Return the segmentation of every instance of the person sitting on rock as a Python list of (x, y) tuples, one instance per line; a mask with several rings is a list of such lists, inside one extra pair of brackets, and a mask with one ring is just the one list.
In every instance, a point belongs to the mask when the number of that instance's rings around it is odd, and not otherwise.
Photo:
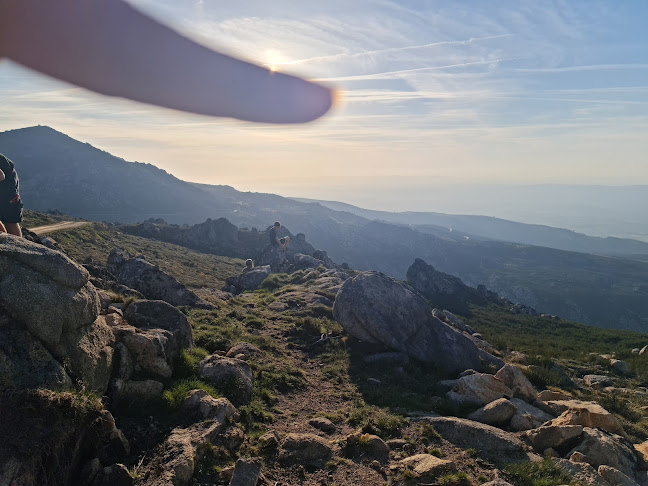
[(6, 232), (21, 237), (22, 233), (20, 225), (23, 217), (23, 205), (19, 193), (19, 179), (12, 161), (0, 153), (0, 232)]
[(252, 259), (247, 259), (245, 263), (246, 266), (243, 268), (242, 273), (246, 273), (254, 269), (254, 264)]
[(279, 232), (281, 228), (281, 223), (277, 221), (270, 230), (269, 233), (270, 244), (281, 251), (286, 251), (290, 238), (287, 236), (279, 239)]

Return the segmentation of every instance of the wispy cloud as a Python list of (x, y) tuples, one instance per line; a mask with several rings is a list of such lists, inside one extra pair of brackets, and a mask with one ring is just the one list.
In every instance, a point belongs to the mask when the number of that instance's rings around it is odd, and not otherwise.
[(519, 72), (540, 73), (550, 73), (573, 72), (593, 71), (610, 70), (648, 69), (648, 64), (634, 63), (636, 64), (610, 64), (588, 65), (571, 66), (548, 68), (519, 68), (515, 70)]

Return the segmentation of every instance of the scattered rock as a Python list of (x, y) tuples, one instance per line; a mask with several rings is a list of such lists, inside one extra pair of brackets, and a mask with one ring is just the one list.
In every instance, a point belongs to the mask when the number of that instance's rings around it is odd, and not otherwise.
[(586, 463), (577, 463), (571, 462), (565, 459), (554, 459), (559, 468), (566, 474), (570, 476), (575, 480), (591, 486), (611, 486), (608, 482), (604, 480), (598, 475), (596, 470), (590, 465)]
[(612, 380), (610, 377), (603, 375), (595, 375), (591, 374), (589, 375), (585, 375), (583, 378), (584, 383), (589, 386), (596, 387), (601, 387), (608, 386), (612, 385)]
[(147, 373), (162, 378), (171, 378), (173, 370), (173, 362), (180, 352), (178, 344), (172, 332), (164, 329), (139, 329), (129, 325), (119, 325), (111, 327), (117, 341), (122, 343), (128, 350), (134, 364), (135, 373)]
[(511, 403), (517, 408), (517, 413), (511, 420), (510, 428), (515, 431), (526, 430), (537, 427), (553, 419), (553, 416), (533, 406), (518, 398), (512, 398)]
[(590, 465), (597, 468), (601, 465), (606, 465), (614, 467), (629, 476), (634, 476), (634, 471), (637, 467), (637, 459), (632, 444), (621, 437), (610, 433), (603, 430), (586, 427), (583, 430), (581, 442), (571, 452), (578, 451), (585, 455)]
[(309, 424), (314, 427), (328, 434), (333, 433), (337, 430), (337, 428), (334, 423), (327, 419), (323, 417), (316, 417), (309, 420)]
[(473, 448), (477, 451), (477, 455), (498, 465), (530, 459), (525, 446), (514, 434), (506, 432), (494, 427), (465, 419), (450, 417), (434, 417), (421, 419), (431, 425), (445, 439), (463, 449)]
[(369, 460), (377, 460), (383, 463), (387, 462), (389, 458), (390, 447), (379, 437), (368, 433), (357, 432), (346, 437), (342, 450), (346, 457), (353, 458), (359, 458)]
[(390, 450), (399, 450), (404, 448), (408, 443), (405, 439), (390, 439), (385, 442), (389, 446)]
[(256, 486), (261, 470), (263, 462), (262, 458), (239, 458), (236, 463), (231, 481), (230, 481), (229, 486)]
[(621, 360), (615, 359), (611, 359), (610, 362), (611, 367), (611, 371), (619, 375), (626, 375), (630, 372), (630, 368), (627, 362)]
[(606, 410), (600, 405), (594, 402), (587, 402), (576, 400), (565, 400), (561, 401), (551, 401), (547, 402), (547, 406), (551, 408), (555, 413), (562, 413), (559, 417), (551, 421), (551, 425), (579, 425), (592, 428), (596, 427), (621, 436), (626, 436), (625, 432), (615, 416)]
[(618, 470), (612, 467), (604, 465), (600, 465), (598, 469), (599, 476), (606, 481), (611, 485), (618, 486), (639, 486), (637, 482), (629, 477), (625, 474)]
[(519, 368), (513, 365), (505, 364), (494, 376), (499, 379), (508, 387), (512, 390), (513, 396), (524, 400), (528, 402), (532, 402), (536, 399), (537, 391)]
[(539, 392), (537, 396), (537, 400), (546, 402), (551, 401), (570, 400), (571, 398), (570, 396), (564, 393), (559, 391), (548, 390), (544, 390)]
[(648, 470), (648, 440), (640, 444), (634, 444), (634, 447), (638, 461), (638, 465), (639, 469), (644, 470)]
[(125, 318), (129, 324), (141, 329), (154, 328), (167, 330), (172, 332), (181, 349), (191, 348), (194, 345), (192, 331), (191, 327), (183, 313), (173, 306), (166, 302), (161, 300), (140, 300), (131, 303), (124, 314)]
[(450, 473), (456, 471), (456, 465), (451, 461), (439, 458), (429, 454), (418, 454), (404, 459), (398, 462), (394, 469), (410, 469), (414, 474), (414, 476), (418, 481), (428, 483), (436, 479), (443, 474)]
[(261, 353), (261, 350), (257, 347), (249, 343), (245, 342), (239, 342), (230, 348), (226, 354), (226, 356), (231, 358), (235, 357), (239, 355), (243, 355), (244, 359), (248, 359), (252, 357)]
[(287, 464), (301, 464), (318, 467), (322, 467), (332, 454), (332, 449), (330, 444), (325, 440), (316, 435), (308, 434), (291, 433), (287, 435), (281, 444), (279, 456), (280, 461)]
[(190, 412), (197, 412), (202, 420), (213, 419), (223, 423), (228, 419), (237, 416), (237, 411), (230, 401), (225, 398), (215, 398), (211, 396), (204, 390), (196, 389), (189, 392), (182, 405), (183, 410)]
[(489, 403), (483, 407), (467, 416), (468, 419), (490, 425), (497, 426), (502, 426), (508, 423), (513, 416), (517, 413), (517, 407), (506, 398), (500, 398)]
[(251, 397), (254, 378), (251, 368), (246, 362), (239, 359), (223, 357), (216, 354), (213, 354), (200, 362), (200, 376), (215, 384), (218, 387), (226, 388), (232, 393), (232, 399), (236, 402), (249, 403)]
[(276, 431), (269, 431), (258, 438), (259, 446), (263, 449), (276, 449), (279, 445), (280, 438)]
[(558, 426), (553, 425), (549, 426), (542, 426), (525, 432), (521, 434), (521, 438), (531, 445), (536, 451), (541, 452), (549, 448), (558, 448), (570, 441), (575, 439), (581, 435), (583, 431), (583, 427), (579, 425), (574, 425)]
[(499, 398), (512, 396), (512, 390), (505, 385), (503, 381), (490, 374), (478, 373), (461, 377), (451, 391), (447, 393), (447, 397), (452, 401), (461, 404), (483, 406)]

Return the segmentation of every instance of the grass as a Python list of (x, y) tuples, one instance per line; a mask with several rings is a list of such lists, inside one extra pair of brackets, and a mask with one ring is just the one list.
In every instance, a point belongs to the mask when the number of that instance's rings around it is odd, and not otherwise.
[(175, 411), (179, 409), (185, 399), (187, 398), (189, 391), (196, 389), (204, 390), (212, 396), (216, 398), (221, 396), (214, 387), (201, 380), (195, 379), (184, 379), (174, 383), (172, 386), (163, 392), (162, 399), (164, 404), (169, 411)]
[(504, 470), (508, 481), (515, 486), (556, 486), (566, 484), (579, 485), (567, 475), (549, 458), (545, 458), (539, 463), (526, 462), (514, 463), (506, 466)]
[(213, 288), (222, 288), (226, 278), (237, 273), (243, 267), (243, 260), (201, 253), (180, 246), (130, 235), (117, 231), (113, 226), (102, 223), (93, 223), (85, 226), (57, 233), (55, 239), (72, 258), (82, 263), (89, 259), (104, 265), (113, 248), (122, 248), (134, 255), (142, 255), (145, 259), (159, 267), (185, 285), (192, 288), (204, 287)]

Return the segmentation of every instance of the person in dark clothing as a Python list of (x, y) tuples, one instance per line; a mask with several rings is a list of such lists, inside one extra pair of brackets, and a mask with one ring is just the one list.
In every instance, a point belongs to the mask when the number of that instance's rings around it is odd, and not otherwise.
[(22, 237), (22, 232), (20, 226), (23, 216), (23, 204), (19, 194), (19, 179), (12, 161), (0, 153), (0, 232), (5, 232)]
[(281, 238), (279, 236), (280, 229), (281, 227), (281, 223), (277, 221), (269, 231), (269, 236), (270, 244), (275, 247), (278, 247), (281, 251), (285, 251), (288, 245), (289, 241), (289, 237), (285, 237)]

